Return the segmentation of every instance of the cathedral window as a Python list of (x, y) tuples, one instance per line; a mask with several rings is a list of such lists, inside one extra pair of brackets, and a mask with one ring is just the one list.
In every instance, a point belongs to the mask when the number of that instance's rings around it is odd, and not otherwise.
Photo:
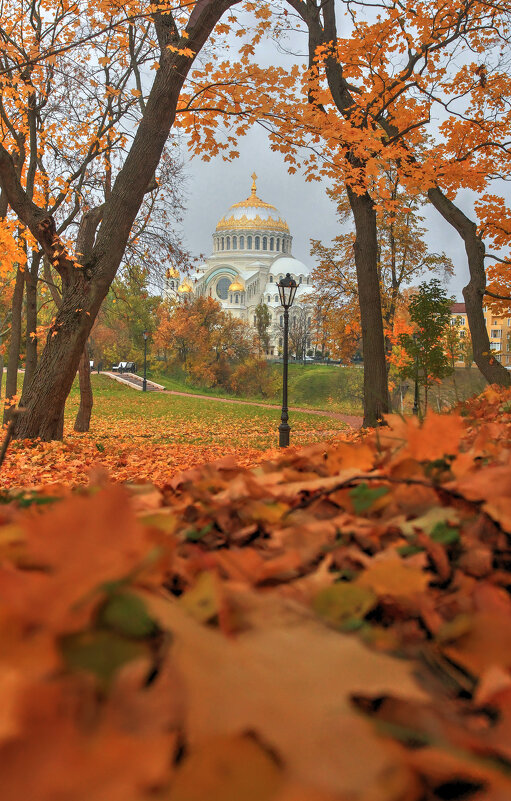
[(267, 237), (263, 237), (263, 243), (262, 248), (265, 252), (268, 248), (268, 246)]
[(278, 295), (275, 295), (274, 297), (274, 301), (277, 302), (278, 302)]
[(247, 249), (251, 250), (252, 248), (252, 236), (248, 236), (247, 239)]
[(270, 239), (270, 251), (274, 251), (274, 239), (272, 236)]
[(226, 277), (221, 277), (218, 281), (216, 285), (216, 293), (218, 297), (222, 300), (227, 300), (228, 296), (228, 288), (232, 280)]
[(279, 251), (280, 251), (280, 240), (281, 239), (277, 238), (276, 243), (276, 250)]
[(280, 315), (280, 324), (282, 327), (283, 323), (283, 315)]
[(235, 296), (235, 303), (238, 304), (239, 302), (239, 296), (237, 293)]
[(239, 246), (242, 251), (244, 248), (244, 237), (242, 234), (239, 239)]
[(231, 237), (227, 236), (226, 241), (227, 250), (230, 250), (230, 238)]
[(260, 250), (260, 238), (261, 237), (257, 236), (255, 238), (255, 250)]
[(233, 250), (237, 250), (237, 237), (235, 236), (233, 236), (232, 241)]
[(267, 301), (268, 303), (271, 302), (271, 296), (269, 295), (267, 295)]
[(221, 242), (221, 249), (224, 250), (224, 237), (222, 237)]
[(273, 275), (270, 275), (269, 278), (270, 283), (273, 283), (274, 281)]
[(255, 315), (253, 318), (253, 324), (255, 327), (257, 323), (257, 319)]

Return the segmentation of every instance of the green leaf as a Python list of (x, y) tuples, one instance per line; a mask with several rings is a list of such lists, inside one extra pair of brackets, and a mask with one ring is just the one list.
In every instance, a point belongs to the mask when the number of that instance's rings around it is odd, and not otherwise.
[(315, 612), (322, 618), (332, 624), (343, 627), (347, 625), (353, 630), (355, 620), (360, 620), (376, 606), (377, 598), (372, 589), (347, 582), (339, 582), (323, 589), (315, 596), (312, 605)]
[(459, 541), (460, 537), (460, 533), (459, 528), (452, 527), (443, 522), (438, 522), (431, 531), (430, 538), (434, 541), (441, 544), (449, 545)]
[(207, 524), (201, 529), (188, 529), (185, 533), (185, 538), (189, 541), (194, 542), (199, 541), (212, 529), (214, 524), (212, 522)]
[(424, 547), (414, 544), (407, 544), (405, 545), (399, 546), (396, 550), (399, 555), (403, 557), (411, 556), (424, 551)]
[(64, 637), (60, 642), (62, 655), (69, 668), (94, 674), (105, 688), (110, 685), (117, 672), (127, 663), (148, 655), (148, 649), (143, 643), (129, 640), (114, 632), (106, 630), (92, 630)]
[(95, 445), (95, 446), (99, 452), (103, 453), (105, 450), (105, 446), (101, 443), (96, 442)]
[(35, 492), (26, 492), (22, 491), (13, 493), (5, 492), (0, 493), (0, 504), (6, 504), (14, 502), (22, 509), (30, 507), (32, 505), (42, 506), (54, 503), (61, 499), (56, 496), (39, 495)]
[(359, 514), (370, 509), (374, 502), (385, 495), (389, 492), (389, 487), (382, 486), (374, 488), (370, 488), (365, 482), (352, 489), (349, 493), (350, 497), (352, 500), (354, 509), (356, 514)]
[(127, 637), (138, 639), (152, 636), (158, 632), (158, 627), (156, 623), (148, 614), (144, 602), (134, 594), (128, 593), (116, 593), (107, 600), (98, 613), (98, 624)]

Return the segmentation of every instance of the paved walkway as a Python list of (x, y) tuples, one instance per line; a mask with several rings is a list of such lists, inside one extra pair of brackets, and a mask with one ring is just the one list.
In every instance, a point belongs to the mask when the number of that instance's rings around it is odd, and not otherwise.
[[(149, 391), (158, 391), (159, 394), (163, 394), (197, 398), (203, 400), (243, 405), (271, 409), (280, 410), (280, 406), (273, 404), (227, 398), (223, 398), (206, 395), (164, 389), (159, 385), (148, 381), (147, 385)], [(332, 419), (340, 420), (353, 428), (359, 428), (362, 426), (363, 418), (359, 416), (351, 415), (325, 410), (320, 410), (298, 407), (289, 407), (289, 412), (296, 412), (328, 417)], [(113, 379), (121, 382), (135, 389), (140, 390), (142, 381), (139, 377), (131, 374), (122, 374), (122, 377), (116, 374), (104, 370), (103, 374)]]

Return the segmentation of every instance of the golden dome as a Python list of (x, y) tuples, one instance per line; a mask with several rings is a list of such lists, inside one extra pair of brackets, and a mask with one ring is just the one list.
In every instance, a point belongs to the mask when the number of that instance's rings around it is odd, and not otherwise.
[(165, 274), (167, 279), (172, 279), (179, 278), (179, 273), (175, 267), (173, 267), (167, 269)]
[(273, 205), (263, 202), (256, 194), (256, 180), (257, 176), (253, 173), (253, 180), (250, 197), (243, 201), (233, 204), (216, 226), (216, 231), (231, 230), (262, 229), (270, 231), (289, 233), (287, 222), (281, 218), (280, 213)]
[(240, 292), (244, 291), (245, 288), (239, 277), (238, 277), (233, 280), (233, 281), (228, 288), (228, 291), (233, 292)]
[(184, 294), (193, 292), (193, 287), (190, 282), (189, 279), (186, 278), (180, 285), (177, 290), (179, 293)]

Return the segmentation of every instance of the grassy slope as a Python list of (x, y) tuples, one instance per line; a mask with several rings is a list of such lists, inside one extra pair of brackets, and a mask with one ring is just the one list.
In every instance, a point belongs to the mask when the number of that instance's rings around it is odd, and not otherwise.
[[(294, 406), (330, 410), (361, 415), (362, 405), (363, 368), (332, 365), (298, 364), (289, 364), (289, 405)], [(430, 391), (430, 404), (436, 411), (452, 406), (459, 400), (463, 400), (481, 392), (486, 384), (485, 380), (477, 369), (456, 368), (454, 375), (444, 380), (441, 384)], [(199, 386), (192, 386), (186, 382), (184, 375), (167, 376), (159, 373), (154, 373), (150, 376), (170, 390), (209, 395), (215, 397), (236, 397), (217, 388), (213, 389)], [(281, 401), (281, 365), (276, 364), (271, 366), (275, 375), (274, 390), (270, 398), (249, 398), (278, 405)], [(404, 411), (410, 414), (413, 402), (413, 387), (410, 383), (404, 399)]]

